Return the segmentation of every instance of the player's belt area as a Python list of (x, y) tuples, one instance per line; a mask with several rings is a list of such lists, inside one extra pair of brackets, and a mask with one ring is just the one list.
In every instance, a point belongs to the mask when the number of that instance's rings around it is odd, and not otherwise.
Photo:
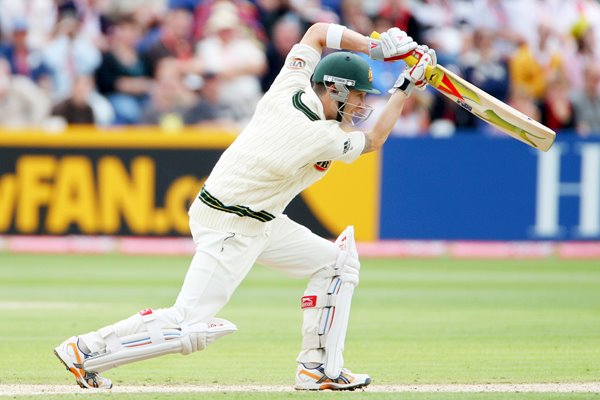
[(235, 214), (241, 217), (248, 217), (256, 219), (262, 222), (267, 222), (273, 220), (275, 216), (263, 210), (259, 211), (255, 211), (246, 206), (238, 205), (229, 206), (225, 205), (219, 200), (213, 196), (203, 187), (198, 198), (206, 205), (214, 209)]

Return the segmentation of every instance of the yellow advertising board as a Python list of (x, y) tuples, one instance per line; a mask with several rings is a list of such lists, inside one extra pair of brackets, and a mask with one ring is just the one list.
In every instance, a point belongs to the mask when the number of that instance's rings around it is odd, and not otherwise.
[[(188, 235), (187, 209), (222, 152), (235, 138), (235, 134), (225, 131), (190, 129), (177, 134), (166, 134), (157, 129), (141, 128), (107, 131), (84, 127), (75, 127), (63, 134), (51, 134), (39, 132), (0, 133), (0, 234), (45, 234), (56, 235), (73, 234), (106, 235), (179, 236)], [(359, 240), (373, 240), (377, 237), (379, 162), (377, 155), (368, 155), (353, 164), (334, 163), (328, 175), (292, 202), (286, 211), (290, 217), (307, 226), (317, 234), (327, 237), (335, 237), (347, 225), (354, 224)]]

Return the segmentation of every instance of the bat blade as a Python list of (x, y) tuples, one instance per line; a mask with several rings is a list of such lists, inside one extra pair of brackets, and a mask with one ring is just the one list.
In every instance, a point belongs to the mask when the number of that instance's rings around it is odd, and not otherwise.
[(540, 150), (548, 151), (555, 141), (556, 135), (554, 131), (480, 89), (442, 66), (439, 65), (427, 71), (426, 75), (429, 83), (435, 88), (452, 101), (471, 113), (503, 132), (520, 141)]

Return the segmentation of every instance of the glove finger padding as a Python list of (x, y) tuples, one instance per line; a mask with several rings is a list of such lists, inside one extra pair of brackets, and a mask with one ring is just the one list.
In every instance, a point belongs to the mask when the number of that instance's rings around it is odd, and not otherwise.
[(377, 60), (394, 61), (403, 59), (409, 56), (417, 48), (417, 43), (409, 36), (405, 32), (398, 28), (391, 28), (380, 35), (380, 40), (375, 40), (371, 39), (371, 44), (369, 54), (370, 58)]
[(408, 77), (412, 82), (416, 88), (420, 90), (424, 90), (427, 84), (426, 75), (425, 76), (427, 66), (432, 65), (433, 58), (429, 53), (426, 53), (421, 56), (420, 61), (407, 71)]
[(430, 49), (426, 46), (419, 46), (415, 49), (414, 54), (419, 60), (416, 64), (411, 67), (407, 67), (400, 75), (393, 88), (388, 93), (393, 93), (399, 89), (405, 92), (405, 94), (409, 95), (415, 87), (420, 90), (424, 90), (427, 84), (426, 75), (427, 67), (437, 65), (437, 58), (434, 50)]
[(413, 54), (416, 58), (420, 59), (424, 54), (429, 54), (431, 57), (431, 65), (436, 67), (437, 63), (437, 56), (435, 50), (430, 48), (426, 45), (418, 45), (415, 49)]

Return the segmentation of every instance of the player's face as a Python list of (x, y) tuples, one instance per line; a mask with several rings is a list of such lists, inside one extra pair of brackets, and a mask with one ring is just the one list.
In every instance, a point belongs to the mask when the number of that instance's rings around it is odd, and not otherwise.
[(348, 123), (352, 125), (356, 125), (365, 120), (369, 117), (372, 111), (372, 107), (366, 104), (366, 93), (361, 91), (351, 90), (347, 101), (343, 111), (344, 122)]
[(366, 93), (364, 92), (355, 90), (351, 90), (349, 94), (347, 107), (351, 108), (347, 111), (351, 113), (357, 108), (360, 107), (363, 107), (367, 104), (365, 103)]

